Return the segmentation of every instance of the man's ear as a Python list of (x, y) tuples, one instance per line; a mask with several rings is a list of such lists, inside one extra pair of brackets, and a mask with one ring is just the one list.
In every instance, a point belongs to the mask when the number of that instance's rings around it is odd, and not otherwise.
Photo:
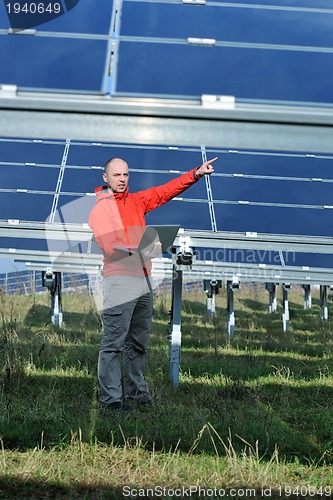
[(104, 171), (102, 176), (105, 183), (106, 182), (107, 184), (107, 177), (105, 172)]

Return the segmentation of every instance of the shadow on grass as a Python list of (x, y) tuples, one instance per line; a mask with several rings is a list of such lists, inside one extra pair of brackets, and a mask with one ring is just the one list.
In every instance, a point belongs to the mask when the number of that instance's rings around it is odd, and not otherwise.
[[(287, 332), (283, 332), (282, 309), (270, 314), (267, 307), (257, 300), (241, 298), (235, 308), (235, 331), (232, 346), (241, 349), (261, 349), (268, 352), (285, 351), (291, 351), (305, 355), (320, 355), (325, 352), (331, 352), (333, 347), (333, 335), (330, 321), (326, 323), (320, 320), (318, 309), (305, 310), (297, 303), (292, 303), (290, 307), (290, 313), (289, 328)], [(198, 347), (210, 345), (215, 348), (227, 346), (231, 342), (227, 333), (227, 315), (225, 310), (218, 308), (215, 317), (211, 320), (207, 319), (205, 307), (201, 303), (194, 302), (189, 304), (184, 300), (184, 307), (185, 313), (182, 319), (182, 345), (188, 347)]]
[[(102, 324), (100, 316), (91, 309), (87, 309), (86, 311), (78, 313), (79, 312), (65, 311), (63, 315), (64, 324), (67, 329), (74, 329), (78, 334), (83, 332), (79, 330), (82, 326), (93, 328), (100, 329)], [(46, 326), (51, 324), (51, 307), (41, 304), (34, 304), (28, 311), (24, 320), (23, 325), (27, 327), (41, 328), (45, 328)]]
[[(333, 396), (333, 388), (324, 384), (326, 383), (305, 387), (296, 387), (284, 382), (259, 383), (250, 385), (241, 379), (225, 379), (220, 384), (216, 383), (185, 382), (181, 385), (181, 389), (192, 402), (192, 407), (199, 409), (206, 409), (210, 419), (222, 440), (226, 443), (231, 435), (234, 449), (239, 452), (246, 442), (255, 450), (257, 443), (260, 456), (271, 456), (276, 445), (281, 458), (291, 461), (296, 457), (304, 463), (318, 463), (322, 460), (328, 463), (333, 463), (333, 438), (330, 426), (332, 411), (330, 402)], [(207, 440), (197, 448), (205, 452), (208, 448)], [(218, 448), (222, 450), (221, 444), (214, 435)]]
[(119, 488), (107, 487), (79, 484), (75, 482), (66, 486), (56, 482), (45, 481), (41, 481), (30, 479), (24, 479), (21, 477), (12, 475), (7, 478), (0, 475), (0, 498), (7, 499), (19, 498), (26, 499), (30, 498), (37, 499), (61, 499), (65, 500), (72, 499), (93, 499), (104, 498), (117, 500), (123, 497), (123, 491)]
[(42, 446), (46, 448), (70, 441), (72, 435), (79, 427), (87, 437), (91, 429), (91, 410), (97, 407), (97, 386), (95, 377), (73, 373), (66, 376), (62, 376), (54, 374), (16, 374), (6, 382), (0, 402), (2, 408), (0, 424), (0, 433), (5, 448), (26, 450), (25, 449)]

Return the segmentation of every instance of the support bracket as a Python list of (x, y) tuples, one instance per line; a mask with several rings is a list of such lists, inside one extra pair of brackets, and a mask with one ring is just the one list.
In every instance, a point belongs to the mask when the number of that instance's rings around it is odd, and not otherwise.
[(215, 314), (216, 310), (216, 299), (215, 301), (216, 296), (219, 292), (219, 289), (222, 288), (222, 280), (209, 280), (205, 279), (204, 282), (204, 291), (206, 294), (206, 299), (207, 315), (210, 320)]
[(328, 321), (328, 309), (327, 292), (328, 286), (326, 285), (320, 285), (320, 316), (321, 320), (327, 323)]
[(195, 251), (189, 244), (189, 239), (182, 239), (180, 246), (172, 248), (173, 266), (172, 295), (172, 302), (170, 314), (169, 347), (170, 373), (171, 380), (174, 386), (179, 386), (179, 374), (181, 354), (181, 320), (182, 298), (183, 276), (183, 271), (187, 269), (191, 269)]
[(288, 283), (284, 283), (282, 284), (283, 298), (283, 312), (282, 316), (283, 322), (283, 331), (287, 333), (289, 326), (289, 309), (288, 292), (292, 286)]
[(309, 284), (305, 284), (301, 286), (304, 290), (304, 309), (310, 309), (312, 305), (311, 289), (311, 285)]
[(233, 280), (228, 280), (227, 283), (227, 330), (230, 340), (233, 340), (234, 336), (235, 326), (234, 299), (234, 290), (240, 288), (240, 283), (238, 278), (234, 276)]
[(51, 322), (57, 327), (61, 327), (63, 319), (62, 306), (62, 285), (61, 272), (55, 272), (50, 268), (46, 269), (48, 270), (42, 272), (42, 285), (48, 288), (51, 296)]
[(266, 283), (266, 290), (268, 291), (269, 295), (269, 312), (271, 313), (276, 312), (277, 308), (276, 288), (276, 284), (274, 283)]

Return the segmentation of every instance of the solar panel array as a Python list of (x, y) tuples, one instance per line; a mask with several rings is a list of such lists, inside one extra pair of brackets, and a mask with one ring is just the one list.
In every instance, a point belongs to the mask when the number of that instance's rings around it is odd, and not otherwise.
[[(157, 224), (180, 224), (183, 228), (210, 231), (273, 233), (277, 234), (331, 236), (333, 207), (330, 203), (333, 178), (333, 156), (260, 151), (234, 151), (220, 149), (192, 148), (177, 146), (146, 146), (130, 144), (90, 143), (70, 141), (14, 140), (2, 138), (0, 142), (0, 211), (2, 220), (17, 225), (22, 222), (37, 223), (58, 223), (87, 225), (90, 210), (95, 204), (94, 189), (103, 183), (102, 177), (103, 165), (108, 158), (123, 157), (130, 165), (130, 188), (132, 192), (163, 184), (202, 163), (206, 157), (218, 156), (214, 173), (211, 177), (200, 181), (170, 203), (148, 214), (146, 223)], [(228, 251), (222, 257), (227, 261), (249, 260), (252, 255), (253, 262), (274, 262), (281, 265), (289, 258), (275, 252), (250, 254)], [(34, 250), (47, 250), (46, 242), (38, 239), (27, 240), (19, 238), (14, 241), (2, 238), (0, 247), (24, 248)], [(313, 254), (304, 256), (300, 255), (290, 264), (323, 266), (326, 261), (329, 266), (332, 258)], [(211, 250), (210, 257), (215, 258)]]
[(205, 94), (234, 96), (239, 102), (323, 103), (333, 105), (332, 75), (333, 41), (332, 26), (333, 12), (331, 1), (320, 0), (276, 0), (272, 5), (262, 0), (248, 2), (192, 0), (177, 2), (172, 0), (152, 1), (125, 0), (121, 1), (99, 0), (86, 2), (82, 1), (66, 14), (34, 29), (13, 34), (4, 5), (0, 5), (0, 48), (2, 54), (7, 54), (0, 70), (0, 83), (17, 85), (20, 90), (32, 89), (128, 96), (195, 99)]

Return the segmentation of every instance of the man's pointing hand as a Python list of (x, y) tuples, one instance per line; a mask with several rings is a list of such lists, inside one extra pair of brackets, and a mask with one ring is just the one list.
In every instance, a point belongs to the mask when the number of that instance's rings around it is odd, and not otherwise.
[(214, 171), (212, 164), (214, 162), (219, 158), (217, 157), (214, 158), (205, 162), (196, 170), (196, 174), (198, 177), (202, 177), (204, 175), (211, 175)]

